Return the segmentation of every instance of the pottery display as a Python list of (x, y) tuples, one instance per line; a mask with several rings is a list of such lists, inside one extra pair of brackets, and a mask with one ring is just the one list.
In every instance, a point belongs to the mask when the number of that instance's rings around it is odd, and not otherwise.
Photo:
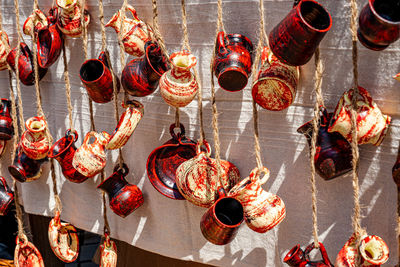
[(300, 74), (298, 67), (288, 65), (278, 60), (272, 53), (267, 46), (263, 48), (261, 56), (261, 66), (259, 70), (258, 75), (252, 87), (252, 96), (255, 102), (263, 108), (268, 110), (279, 111), (288, 108), (293, 102), (295, 98)]
[(40, 10), (39, 9), (35, 9), (32, 13), (26, 20), (23, 26), (23, 33), (26, 35), (31, 36), (31, 34), (37, 34), (39, 30), (47, 27), (48, 23), (46, 15)]
[(143, 104), (138, 101), (134, 100), (129, 100), (122, 105), (125, 109), (120, 118), (117, 126), (114, 131), (111, 135), (106, 146), (106, 149), (111, 150), (122, 148), (128, 141), (130, 137), (133, 133), (144, 114), (144, 108)]
[(106, 232), (104, 241), (100, 246), (100, 267), (116, 267), (117, 265), (117, 248), (115, 242), (111, 240), (108, 234)]
[(50, 246), (55, 255), (61, 260), (66, 263), (70, 263), (76, 260), (79, 254), (79, 241), (77, 231), (74, 226), (68, 223), (61, 222), (60, 217), (60, 213), (57, 211), (54, 218), (50, 221), (48, 231), (48, 235)]
[(82, 32), (81, 18), (82, 10), (84, 13), (84, 27), (87, 28), (90, 21), (90, 15), (88, 11), (82, 7), (78, 0), (55, 0), (58, 8), (58, 12), (57, 10), (58, 16), (57, 25), (62, 33), (70, 37), (79, 37)]
[(28, 241), (27, 237), (24, 234), (22, 238), (17, 237), (16, 241), (16, 245), (14, 253), (14, 262), (15, 267), (44, 267), (44, 264), (42, 256), (39, 251), (32, 243)]
[(48, 26), (41, 29), (37, 32), (37, 57), (39, 66), (43, 68), (48, 68), (57, 61), (61, 53), (64, 40), (62, 34), (57, 25), (57, 17), (52, 15), (47, 17), (48, 21)]
[(359, 17), (359, 24), (357, 33), (358, 39), (364, 46), (370, 49), (378, 51), (387, 48), (392, 43), (400, 38), (400, 3), (396, 0), (368, 0), (368, 2), (361, 11)]
[(295, 1), (295, 5), (285, 18), (276, 26), (272, 30), (269, 35), (269, 44), (272, 52), (279, 60), (289, 65), (296, 66), (304, 65), (311, 59), (324, 36), (328, 32), (332, 25), (332, 20), (330, 15), (326, 9), (320, 4), (313, 0), (303, 0), (299, 1)]
[(126, 164), (122, 164), (124, 165), (120, 169), (118, 164), (114, 169), (114, 173), (100, 184), (96, 187), (104, 191), (108, 194), (109, 201), (109, 205), (112, 211), (118, 215), (124, 218), (127, 216), (143, 204), (144, 201), (142, 192), (136, 185), (130, 184), (125, 180), (125, 176), (130, 172)]
[(253, 46), (252, 42), (247, 37), (240, 34), (226, 34), (222, 31), (217, 34), (217, 41), (213, 66), (214, 73), (218, 80), (220, 87), (228, 91), (241, 91), (246, 85), (249, 77), (251, 73)]
[[(363, 144), (370, 143), (376, 146), (379, 146), (383, 140), (388, 130), (391, 121), (391, 117), (383, 114), (377, 105), (373, 100), (368, 91), (359, 86), (359, 92), (357, 104), (357, 132), (358, 144)], [(350, 142), (352, 138), (351, 129), (351, 121), (352, 99), (354, 94), (354, 90), (350, 89), (343, 94), (337, 105), (329, 126), (328, 132), (338, 132)]]
[(145, 56), (141, 58), (137, 58), (127, 63), (122, 72), (121, 78), (121, 82), (123, 87), (127, 93), (133, 96), (141, 97), (146, 96), (152, 93), (157, 89), (159, 82), (160, 78), (164, 72), (168, 70), (167, 59), (160, 48), (157, 43), (151, 42), (147, 42), (145, 45)]
[(0, 71), (3, 70), (7, 69), (8, 63), (7, 64), (7, 59), (8, 51), (7, 50), (10, 45), (9, 46), (9, 41), (8, 36), (5, 31), (0, 31)]
[(181, 51), (171, 54), (170, 58), (172, 69), (167, 71), (161, 76), (159, 84), (160, 90), (161, 95), (166, 103), (174, 107), (184, 107), (190, 103), (194, 98), (197, 94), (198, 86), (195, 76), (190, 70), (196, 65), (197, 61), (196, 57), (186, 51)]
[(20, 142), (23, 151), (30, 159), (38, 160), (42, 159), (46, 157), (50, 147), (49, 138), (46, 131), (47, 129), (47, 123), (43, 117), (31, 117), (25, 122), (26, 131), (22, 134)]
[(125, 52), (133, 56), (138, 57), (142, 57), (145, 53), (145, 43), (152, 40), (153, 31), (149, 25), (142, 21), (138, 18), (136, 10), (132, 6), (128, 4), (126, 7), (126, 11), (128, 11), (133, 15), (133, 19), (127, 18), (126, 16), (121, 24), (121, 10), (118, 11), (104, 27), (113, 27), (117, 34), (119, 34), (121, 30), (123, 26), (123, 30), (121, 34), (121, 37)]
[(7, 214), (10, 209), (12, 201), (14, 200), (14, 195), (10, 188), (8, 186), (6, 181), (4, 177), (0, 176), (0, 216), (3, 216)]
[(14, 133), (13, 121), (11, 115), (11, 101), (7, 99), (3, 98), (1, 98), (0, 103), (0, 140), (9, 140), (13, 137)]
[(295, 267), (333, 267), (333, 266), (329, 259), (328, 255), (324, 246), (320, 241), (319, 244), (319, 248), (318, 248), (321, 254), (322, 258), (322, 260), (318, 261), (311, 261), (309, 255), (312, 250), (315, 249), (315, 244), (313, 243), (307, 246), (307, 248), (303, 251), (300, 247), (300, 245), (297, 245), (288, 252), (283, 261), (290, 266)]

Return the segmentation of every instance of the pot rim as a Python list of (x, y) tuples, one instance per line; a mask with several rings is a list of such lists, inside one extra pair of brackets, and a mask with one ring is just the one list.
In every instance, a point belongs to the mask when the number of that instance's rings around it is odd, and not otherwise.
[[(74, 143), (75, 143), (78, 138), (77, 130), (71, 131), (71, 129), (67, 129), (65, 133), (65, 136), (61, 138), (56, 142), (53, 144), (48, 153), (48, 157), (51, 158), (55, 158), (59, 156), (63, 153)], [(68, 140), (71, 139), (68, 137), (72, 137), (72, 138), (70, 141), (59, 153), (55, 154), (54, 153), (54, 149), (62, 140), (64, 138)], [(75, 138), (73, 138), (72, 135), (75, 135)]]
[[(313, 0), (301, 0), (297, 6), (295, 7), (297, 12), (301, 19), (303, 23), (304, 23), (309, 27), (315, 31), (317, 32), (324, 33), (328, 32), (331, 29), (332, 25), (332, 19), (330, 13), (319, 3)], [(313, 3), (321, 8), (322, 8), (323, 12), (324, 10), (328, 16), (329, 20), (329, 26), (325, 29), (318, 29), (309, 24), (304, 18), (301, 13), (301, 5), (305, 2), (309, 2)]]
[[(244, 219), (244, 211), (243, 206), (240, 201), (233, 197), (229, 196), (225, 196), (217, 199), (214, 203), (211, 208), (212, 209), (212, 213), (213, 217), (217, 220), (217, 222), (225, 227), (230, 228), (236, 228), (240, 226), (243, 223)], [(216, 214), (216, 211), (215, 211), (217, 203), (219, 202), (228, 198), (232, 199), (236, 201), (242, 206), (242, 210), (243, 216), (242, 218), (237, 224), (233, 225), (229, 225), (224, 223), (219, 220)]]
[(382, 17), (382, 16), (378, 14), (376, 10), (375, 11), (374, 2), (377, 0), (369, 0), (367, 6), (368, 4), (371, 11), (377, 18), (383, 22), (388, 24), (391, 25), (396, 26), (400, 26), (400, 20), (398, 21), (391, 21)]
[(101, 60), (93, 58), (94, 59), (89, 59), (84, 62), (81, 67), (79, 72), (79, 76), (82, 82), (84, 81), (82, 77), (82, 76), (81, 72), (84, 65), (91, 61), (98, 62), (100, 62), (103, 69), (102, 68), (102, 72), (97, 79), (89, 81), (86, 81), (85, 79), (85, 83), (90, 84), (92, 84), (99, 81), (101, 79), (105, 72), (106, 67), (104, 63)]

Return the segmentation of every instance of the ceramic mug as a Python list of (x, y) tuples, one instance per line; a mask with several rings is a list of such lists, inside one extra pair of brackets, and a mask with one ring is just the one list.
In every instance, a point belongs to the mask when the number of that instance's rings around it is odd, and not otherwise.
[(333, 267), (333, 266), (330, 261), (327, 253), (325, 248), (323, 244), (319, 242), (319, 248), (318, 248), (321, 254), (322, 258), (322, 260), (318, 261), (311, 261), (309, 255), (312, 250), (315, 249), (315, 244), (313, 243), (308, 246), (307, 247), (304, 251), (300, 248), (300, 245), (297, 245), (288, 252), (283, 261), (287, 264), (293, 267), (298, 267), (302, 266), (306, 267)]

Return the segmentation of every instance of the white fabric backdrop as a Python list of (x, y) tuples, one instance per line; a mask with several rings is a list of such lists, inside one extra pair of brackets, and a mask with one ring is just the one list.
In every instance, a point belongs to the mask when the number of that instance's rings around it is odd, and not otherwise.
[[(313, 60), (301, 68), (301, 81), (294, 104), (287, 110), (279, 112), (259, 110), (260, 138), (263, 161), (271, 171), (271, 178), (263, 188), (279, 195), (286, 202), (287, 218), (276, 228), (265, 234), (258, 234), (243, 225), (234, 241), (226, 246), (215, 246), (203, 239), (199, 226), (200, 219), (205, 210), (186, 201), (171, 200), (158, 193), (149, 182), (145, 169), (147, 157), (153, 149), (170, 139), (169, 126), (174, 120), (174, 110), (164, 103), (158, 91), (150, 96), (139, 99), (145, 106), (145, 115), (128, 144), (123, 149), (124, 156), (131, 171), (127, 178), (129, 182), (136, 184), (144, 191), (145, 203), (125, 220), (108, 211), (113, 237), (147, 250), (171, 257), (223, 266), (283, 266), (282, 258), (295, 244), (308, 245), (312, 240), (311, 199), (309, 183), (308, 146), (304, 137), (296, 132), (297, 127), (311, 119), (314, 100), (313, 91)], [(396, 188), (391, 177), (391, 169), (395, 161), (400, 137), (399, 124), (399, 83), (390, 77), (400, 71), (400, 41), (381, 52), (373, 52), (359, 45), (360, 84), (370, 92), (383, 111), (393, 117), (391, 129), (380, 148), (369, 145), (360, 146), (360, 179), (362, 214), (362, 226), (366, 227), (369, 233), (381, 236), (388, 244), (391, 254), (387, 266), (397, 264), (396, 213)], [(325, 65), (323, 94), (328, 111), (332, 111), (341, 94), (352, 85), (351, 40), (349, 28), (349, 1), (341, 0), (331, 1), (321, 0), (332, 15), (333, 26), (321, 44), (321, 52)], [(246, 87), (242, 92), (232, 93), (217, 89), (217, 96), (223, 157), (236, 164), (245, 178), (254, 166), (252, 112), (250, 88)], [(332, 262), (352, 232), (351, 219), (353, 204), (351, 174), (327, 182), (317, 176), (318, 200), (318, 220), (321, 240), (325, 244)], [(204, 107), (206, 137), (212, 142), (209, 63), (214, 39), (217, 14), (216, 0), (187, 0), (189, 36), (194, 55), (198, 58), (198, 67), (204, 88)], [(82, 184), (74, 184), (64, 179), (57, 164), (58, 189), (63, 203), (62, 218), (80, 228), (101, 234), (103, 227), (101, 193), (96, 188), (100, 178), (91, 179)], [(49, 69), (41, 84), (44, 107), (53, 136), (59, 140), (68, 126), (62, 59)], [(84, 59), (81, 39), (68, 39), (67, 45), (74, 112), (73, 119), (80, 135), (77, 145), (81, 144), (84, 136), (90, 129), (87, 95), (77, 74)], [(258, 0), (225, 0), (223, 5), (225, 26), (228, 33), (243, 33), (257, 44), (258, 14)], [(38, 181), (22, 184), (23, 200), (26, 212), (52, 216), (54, 203), (48, 164), (43, 175)], [(159, 23), (169, 52), (178, 51), (181, 41), (181, 1), (159, 0)], [(89, 29), (89, 55), (93, 58), (98, 56), (101, 46), (97, 1), (89, 0), (88, 4), (92, 19)], [(265, 1), (267, 32), (285, 16), (292, 6), (292, 1)], [(113, 103), (95, 105), (96, 129), (111, 132), (116, 124), (113, 113)], [(186, 127), (188, 138), (197, 139), (200, 133), (197, 115), (197, 101), (193, 101), (189, 106), (181, 110), (181, 120)], [(17, 41), (13, 1), (2, 0), (3, 23), (13, 47)], [(35, 114), (34, 87), (21, 86), (25, 120)], [(114, 68), (120, 74), (119, 51), (114, 30), (107, 29), (108, 48), (112, 54)], [(140, 18), (151, 23), (151, 0), (135, 0), (134, 5)], [(122, 6), (122, 1), (105, 0), (105, 22)], [(9, 97), (7, 72), (0, 72), (1, 97)], [(6, 167), (10, 164), (10, 144), (2, 160), (2, 175), (12, 182)], [(21, 1), (21, 26), (32, 9), (31, 1)], [(118, 154), (109, 150), (106, 174), (110, 175)], [(51, 0), (39, 0), (42, 10), (47, 12), (51, 4)], [(360, 8), (368, 1), (359, 1)]]

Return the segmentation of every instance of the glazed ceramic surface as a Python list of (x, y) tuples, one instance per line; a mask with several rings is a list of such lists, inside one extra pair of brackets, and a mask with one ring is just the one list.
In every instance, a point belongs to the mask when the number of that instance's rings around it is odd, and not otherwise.
[(0, 31), (0, 71), (3, 70), (7, 69), (8, 64), (7, 63), (7, 57), (8, 53), (7, 48), (10, 46), (9, 43), (8, 35), (4, 31)]
[(64, 40), (62, 34), (57, 25), (57, 18), (51, 14), (48, 18), (49, 25), (41, 29), (37, 32), (37, 53), (38, 63), (40, 67), (45, 68), (49, 68), (59, 57), (61, 53)]
[(300, 248), (300, 245), (297, 245), (288, 252), (283, 261), (290, 266), (295, 267), (333, 267), (333, 266), (330, 261), (327, 253), (325, 248), (323, 244), (319, 242), (319, 250), (321, 254), (322, 258), (322, 260), (318, 261), (311, 261), (310, 258), (310, 253), (315, 247), (314, 243), (310, 244), (304, 251)]
[(46, 157), (50, 147), (49, 139), (46, 131), (47, 127), (47, 123), (43, 117), (31, 117), (25, 122), (26, 131), (22, 134), (20, 144), (21, 142), (21, 147), (26, 155), (30, 158), (36, 160), (42, 159)]
[(55, 0), (58, 8), (58, 21), (57, 25), (62, 33), (70, 37), (78, 37), (82, 34), (81, 15), (84, 11), (84, 27), (87, 28), (90, 21), (90, 15), (88, 11), (81, 6), (79, 0)]
[(4, 177), (0, 176), (0, 215), (3, 216), (7, 214), (11, 206), (10, 204), (11, 204), (14, 198), (13, 192), (11, 190), (8, 186), (6, 181)]
[(48, 161), (47, 157), (40, 160), (34, 160), (30, 158), (26, 155), (21, 147), (20, 143), (17, 148), (13, 163), (8, 169), (13, 178), (21, 182), (28, 182), (33, 181), (39, 179), (42, 173), (42, 167), (41, 169), (42, 164)]
[(7, 99), (3, 98), (0, 101), (0, 140), (9, 140), (13, 137), (14, 133), (13, 121), (11, 115), (11, 101)]
[(46, 15), (40, 10), (39, 9), (35, 9), (32, 13), (26, 20), (23, 26), (23, 31), (25, 35), (27, 35), (31, 36), (32, 33), (37, 34), (39, 30), (47, 27), (48, 23)]
[(106, 234), (104, 242), (100, 245), (100, 267), (116, 267), (117, 265), (117, 248), (115, 242), (111, 240), (110, 239), (108, 234)]
[(14, 263), (15, 267), (44, 267), (44, 264), (42, 256), (37, 248), (30, 242), (28, 240), (26, 236), (24, 236), (22, 240), (17, 237), (15, 250), (14, 253)]

